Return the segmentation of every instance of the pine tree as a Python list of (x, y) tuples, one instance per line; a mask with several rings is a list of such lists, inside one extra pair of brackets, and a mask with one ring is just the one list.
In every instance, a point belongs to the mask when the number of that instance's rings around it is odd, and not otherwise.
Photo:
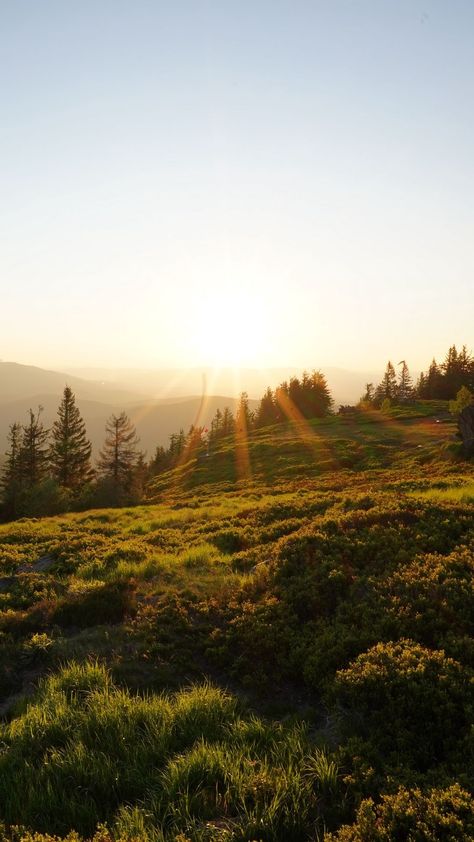
[(238, 406), (237, 404), (236, 419), (235, 423), (238, 431), (246, 435), (253, 425), (254, 419), (254, 413), (249, 409), (248, 396), (247, 392), (242, 392), (240, 396)]
[(406, 361), (402, 360), (399, 364), (403, 367), (400, 372), (396, 392), (397, 399), (404, 404), (413, 397), (413, 387), (412, 380)]
[(397, 382), (395, 370), (393, 364), (389, 360), (382, 380), (375, 390), (375, 400), (379, 406), (382, 402), (387, 399), (391, 401), (395, 399), (397, 395)]
[(209, 434), (209, 443), (212, 444), (218, 440), (222, 436), (223, 420), (223, 415), (220, 409), (218, 407), (211, 423)]
[(171, 434), (170, 439), (169, 453), (171, 462), (174, 463), (178, 460), (183, 452), (186, 445), (186, 436), (182, 427), (177, 435), (176, 433)]
[(230, 408), (227, 405), (224, 409), (222, 419), (222, 436), (227, 436), (231, 434), (235, 431), (235, 419), (233, 414)]
[(320, 418), (325, 416), (330, 413), (333, 405), (333, 400), (325, 377), (321, 371), (314, 370), (309, 376), (304, 372), (302, 386), (304, 403), (302, 409), (304, 415), (308, 418)]
[(30, 488), (44, 478), (47, 472), (48, 462), (48, 449), (46, 444), (48, 439), (49, 431), (45, 429), (40, 419), (43, 407), (39, 407), (36, 415), (30, 408), (29, 413), (30, 419), (29, 424), (22, 426), (22, 435), (19, 456), (19, 463), (22, 479), (27, 487)]
[(279, 419), (280, 415), (278, 407), (275, 401), (275, 398), (271, 388), (267, 388), (260, 402), (255, 419), (255, 424), (257, 428), (268, 426), (276, 423)]
[(157, 446), (154, 456), (149, 464), (149, 473), (153, 476), (157, 475), (164, 471), (169, 467), (170, 461), (169, 452), (162, 446)]
[(75, 397), (70, 387), (66, 386), (64, 390), (62, 401), (58, 409), (58, 418), (55, 422), (52, 429), (52, 439), (49, 456), (53, 477), (61, 486), (77, 492), (87, 482), (92, 479), (93, 473), (90, 462), (91, 452), (91, 444), (87, 438), (85, 424), (75, 403)]
[(365, 386), (365, 391), (360, 400), (360, 403), (365, 404), (371, 404), (374, 399), (374, 388), (373, 383), (367, 383)]
[(98, 460), (98, 469), (103, 478), (110, 480), (116, 490), (129, 491), (133, 476), (133, 470), (136, 465), (138, 456), (136, 448), (138, 441), (134, 425), (123, 411), (118, 417), (114, 413), (106, 422), (106, 440)]
[(6, 461), (3, 468), (0, 486), (2, 490), (3, 514), (6, 519), (14, 518), (17, 514), (17, 502), (19, 493), (21, 489), (22, 477), (20, 452), (21, 454), (21, 425), (18, 423), (14, 423), (10, 426), (7, 439), (9, 446), (9, 450), (5, 453)]
[(427, 374), (425, 378), (424, 391), (423, 395), (420, 394), (420, 397), (424, 397), (429, 400), (441, 398), (443, 390), (442, 386), (443, 376), (442, 372), (435, 359), (433, 358)]

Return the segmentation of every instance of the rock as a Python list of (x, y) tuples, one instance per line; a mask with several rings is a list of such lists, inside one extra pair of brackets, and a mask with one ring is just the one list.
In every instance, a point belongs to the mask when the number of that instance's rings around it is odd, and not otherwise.
[(35, 562), (22, 564), (17, 567), (15, 573), (44, 572), (50, 569), (55, 562), (55, 560), (52, 556), (46, 555), (36, 560)]
[(15, 581), (15, 577), (13, 576), (6, 576), (4, 577), (0, 577), (0, 592), (2, 592), (10, 589), (14, 583)]
[(474, 451), (474, 405), (469, 405), (461, 411), (458, 417), (458, 427), (462, 439), (464, 451), (466, 455), (471, 455)]

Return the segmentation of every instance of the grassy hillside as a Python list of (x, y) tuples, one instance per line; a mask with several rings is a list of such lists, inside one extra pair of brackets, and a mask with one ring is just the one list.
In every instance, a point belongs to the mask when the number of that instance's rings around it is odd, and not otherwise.
[(292, 840), (469, 840), (474, 834), (474, 816), (468, 792), (473, 783), (473, 665), (474, 466), (456, 460), (453, 427), (443, 407), (424, 404), (409, 411), (350, 417), (262, 430), (233, 450), (228, 441), (199, 461), (190, 459), (152, 485), (149, 504), (132, 509), (95, 511), (42, 520), (25, 520), (0, 527), (0, 688), (3, 723), (0, 727), (0, 810), (4, 839), (31, 840), (17, 825), (47, 834), (92, 836), (101, 822), (95, 842), (115, 840), (241, 840), (269, 842)]

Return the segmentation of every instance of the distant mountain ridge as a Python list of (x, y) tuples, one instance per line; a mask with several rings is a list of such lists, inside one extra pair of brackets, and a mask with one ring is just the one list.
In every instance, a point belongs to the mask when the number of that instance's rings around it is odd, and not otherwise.
[[(186, 432), (194, 422), (208, 427), (217, 409), (228, 406), (235, 411), (237, 399), (223, 395), (208, 396), (203, 399), (201, 395), (182, 395), (157, 398), (130, 388), (96, 380), (88, 380), (69, 373), (46, 370), (33, 366), (26, 366), (11, 362), (0, 362), (0, 461), (6, 448), (8, 428), (14, 422), (26, 423), (28, 410), (43, 407), (42, 416), (46, 427), (50, 427), (55, 420), (58, 407), (65, 385), (70, 385), (75, 394), (78, 406), (86, 424), (88, 434), (96, 454), (104, 442), (106, 420), (113, 413), (119, 414), (124, 409), (135, 425), (140, 439), (140, 446), (150, 458), (157, 445), (167, 446), (171, 434), (183, 428)], [(258, 401), (250, 401), (251, 408), (255, 408)]]
[[(237, 371), (229, 367), (224, 367), (217, 370), (206, 367), (195, 367), (187, 369), (124, 369), (90, 368), (72, 369), (78, 375), (107, 383), (116, 388), (128, 389), (132, 388), (157, 398), (185, 396), (202, 393), (204, 379), (207, 394), (224, 394), (236, 397), (242, 391), (246, 391), (252, 399), (260, 399), (267, 387), (274, 388), (285, 380), (301, 375), (303, 368), (293, 366), (264, 369), (243, 368)], [(380, 370), (357, 372), (332, 366), (308, 365), (306, 370), (321, 369), (326, 377), (336, 405), (356, 402), (363, 393), (367, 382), (379, 382), (383, 374), (383, 366)]]
[(60, 395), (66, 384), (70, 385), (77, 397), (81, 399), (101, 401), (108, 403), (129, 403), (148, 396), (129, 388), (117, 388), (110, 383), (88, 380), (72, 374), (44, 369), (34, 366), (28, 366), (12, 362), (0, 361), (0, 404), (46, 394)]
[[(171, 434), (183, 428), (186, 432), (194, 422), (208, 427), (217, 409), (228, 406), (235, 411), (238, 394), (245, 389), (250, 395), (250, 407), (254, 410), (267, 386), (274, 387), (284, 380), (302, 373), (296, 367), (265, 370), (243, 369), (238, 378), (232, 369), (221, 369), (218, 373), (209, 369), (171, 370), (124, 370), (96, 369), (87, 371), (97, 376), (92, 380), (78, 375), (10, 362), (0, 362), (0, 461), (6, 448), (6, 438), (9, 425), (14, 422), (26, 423), (28, 409), (42, 406), (44, 423), (49, 428), (55, 419), (60, 399), (66, 383), (73, 389), (95, 453), (101, 448), (105, 435), (105, 423), (110, 414), (125, 410), (136, 426), (142, 448), (150, 458), (157, 445), (167, 446)], [(336, 403), (354, 403), (363, 391), (365, 375), (334, 368), (323, 369)], [(204, 399), (200, 396), (203, 385), (208, 393)]]

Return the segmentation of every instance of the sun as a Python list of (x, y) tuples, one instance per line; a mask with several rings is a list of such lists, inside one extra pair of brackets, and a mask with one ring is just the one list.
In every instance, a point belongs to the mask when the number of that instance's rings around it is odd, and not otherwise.
[(191, 322), (194, 352), (196, 356), (196, 363), (217, 367), (261, 367), (268, 352), (269, 332), (265, 302), (256, 295), (249, 293), (244, 294), (237, 291), (218, 291), (214, 294), (208, 294), (197, 306)]

